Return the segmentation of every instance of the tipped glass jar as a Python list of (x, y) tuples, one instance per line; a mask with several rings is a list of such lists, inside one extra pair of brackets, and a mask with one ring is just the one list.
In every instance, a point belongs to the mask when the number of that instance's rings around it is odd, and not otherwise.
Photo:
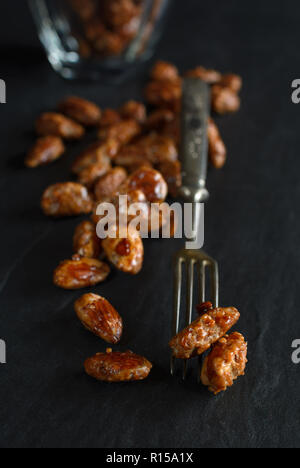
[(170, 1), (166, 0), (29, 0), (30, 7), (38, 29), (38, 33), (52, 67), (65, 78), (70, 79), (79, 78), (98, 79), (120, 79), (127, 72), (138, 63), (151, 57), (162, 30), (163, 24)]

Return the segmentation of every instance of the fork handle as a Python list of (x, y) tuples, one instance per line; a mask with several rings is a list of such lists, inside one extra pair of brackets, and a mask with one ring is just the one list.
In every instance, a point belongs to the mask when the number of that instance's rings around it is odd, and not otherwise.
[(181, 122), (182, 140), (181, 145), (182, 181), (182, 186), (180, 190), (180, 194), (186, 201), (202, 203), (208, 199), (209, 194), (206, 188), (207, 169), (208, 161), (208, 139), (207, 134), (208, 120), (210, 113), (210, 93), (209, 86), (201, 80), (196, 78), (187, 78), (183, 80), (183, 90), (182, 103)]

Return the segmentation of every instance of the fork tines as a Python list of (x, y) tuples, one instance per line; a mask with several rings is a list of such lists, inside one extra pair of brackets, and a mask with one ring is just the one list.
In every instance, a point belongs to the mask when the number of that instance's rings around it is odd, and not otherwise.
[[(195, 276), (195, 266), (197, 273), (199, 287), (198, 290), (199, 304), (204, 303), (208, 298), (206, 300), (206, 267), (209, 267), (210, 276), (211, 296), (210, 300), (216, 308), (219, 306), (219, 278), (218, 265), (216, 261), (200, 250), (190, 250), (184, 249), (176, 253), (174, 269), (174, 311), (172, 333), (172, 337), (179, 333), (181, 310), (181, 301), (183, 282), (183, 267), (185, 264), (186, 272), (186, 307), (185, 324), (183, 328), (190, 325), (193, 319), (194, 288)], [(171, 374), (174, 375), (175, 369), (175, 357), (171, 356)], [(188, 360), (184, 360), (183, 379), (186, 379)], [(199, 356), (199, 366), (201, 363), (201, 359)]]

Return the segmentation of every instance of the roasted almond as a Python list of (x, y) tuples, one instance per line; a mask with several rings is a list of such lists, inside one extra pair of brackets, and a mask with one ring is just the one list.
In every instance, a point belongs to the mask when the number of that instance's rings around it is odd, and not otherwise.
[(59, 110), (64, 114), (85, 126), (94, 126), (98, 125), (101, 117), (101, 111), (99, 107), (94, 103), (76, 96), (71, 96), (62, 101), (59, 106)]
[(47, 136), (39, 138), (29, 152), (25, 160), (25, 165), (30, 168), (35, 168), (35, 167), (48, 164), (58, 159), (65, 151), (65, 145), (60, 137), (52, 136)]
[(96, 200), (100, 200), (106, 197), (112, 196), (117, 190), (125, 181), (127, 178), (127, 174), (126, 170), (121, 167), (116, 167), (110, 170), (97, 181), (94, 188), (94, 192)]
[(46, 189), (42, 197), (41, 206), (44, 213), (48, 216), (56, 217), (75, 216), (82, 214), (89, 214), (92, 210), (93, 204), (87, 189), (83, 185), (72, 182), (67, 182), (65, 183), (60, 183), (52, 185)]
[(142, 167), (131, 175), (126, 183), (129, 191), (132, 190), (139, 190), (143, 192), (147, 199), (151, 203), (159, 203), (164, 202), (168, 194), (168, 187), (166, 182), (160, 172), (150, 168)]
[(90, 258), (98, 258), (100, 254), (101, 250), (101, 242), (96, 233), (96, 226), (90, 221), (84, 221), (77, 226), (74, 234), (73, 243), (74, 252), (79, 255), (83, 257)]
[(104, 281), (110, 272), (110, 269), (108, 265), (96, 259), (85, 258), (78, 255), (74, 255), (71, 260), (65, 260), (58, 266), (54, 272), (54, 284), (61, 288), (71, 290), (79, 289), (93, 286)]
[(117, 352), (112, 352), (109, 348), (106, 353), (99, 353), (85, 361), (84, 365), (86, 373), (90, 376), (98, 380), (108, 382), (123, 382), (143, 380), (147, 378), (152, 368), (152, 364), (145, 358), (128, 351), (123, 353)]
[(125, 273), (134, 274), (138, 274), (142, 268), (144, 256), (144, 249), (142, 240), (138, 232), (134, 229), (128, 229), (128, 234), (126, 238), (119, 237), (117, 231), (116, 238), (107, 238), (102, 241), (103, 248), (110, 262), (117, 268)]
[(79, 319), (86, 328), (93, 333), (109, 343), (114, 344), (118, 343), (121, 338), (123, 327), (122, 319), (113, 306), (104, 298), (95, 294), (85, 294), (75, 302), (75, 310)]
[(65, 116), (59, 113), (49, 112), (50, 113), (45, 113), (40, 116), (36, 123), (36, 130), (39, 135), (43, 136), (47, 136), (52, 135), (60, 137), (64, 139), (76, 140), (82, 138), (85, 132), (84, 128), (79, 124)]

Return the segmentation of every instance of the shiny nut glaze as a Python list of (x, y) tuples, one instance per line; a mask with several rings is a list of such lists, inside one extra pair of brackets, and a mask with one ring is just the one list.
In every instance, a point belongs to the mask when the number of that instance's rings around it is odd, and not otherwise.
[(213, 309), (213, 305), (210, 301), (206, 301), (208, 302), (205, 302), (196, 306), (197, 311), (200, 316), (206, 313), (210, 310)]
[(79, 124), (65, 116), (59, 113), (49, 112), (50, 113), (45, 113), (40, 116), (36, 123), (36, 130), (39, 135), (44, 136), (50, 136), (48, 135), (57, 136), (66, 139), (74, 140), (82, 138), (85, 132), (84, 128)]
[(176, 146), (174, 142), (171, 138), (153, 132), (137, 141), (137, 146), (144, 152), (146, 159), (155, 165), (166, 161), (176, 161), (178, 158), (178, 152)]
[(133, 144), (123, 147), (116, 157), (115, 162), (120, 165), (129, 166), (143, 160), (155, 165), (165, 161), (176, 161), (178, 158), (178, 152), (175, 143), (171, 138), (157, 134), (154, 132), (140, 139)]
[[(78, 15), (79, 25), (81, 21), (81, 34), (85, 35), (84, 39), (90, 49), (89, 56), (94, 52), (95, 57), (107, 57), (121, 54), (125, 49), (129, 43), (138, 33), (142, 18), (142, 6), (140, 0), (104, 0), (98, 1), (90, 0), (86, 0), (88, 6), (81, 8), (76, 4), (81, 0), (69, 0), (76, 5), (73, 7), (74, 13)], [(93, 1), (93, 9), (89, 3)]]
[(170, 346), (173, 352), (174, 357), (184, 359), (188, 359), (197, 355), (200, 355), (206, 351), (209, 347), (223, 336), (236, 324), (240, 317), (238, 310), (234, 308), (219, 308), (209, 310), (206, 314), (202, 315), (189, 326), (183, 330), (170, 341)]
[(52, 136), (48, 136), (39, 138), (29, 152), (25, 160), (25, 165), (30, 168), (34, 168), (38, 166), (48, 164), (58, 159), (65, 151), (65, 147), (63, 142), (60, 137)]
[(167, 109), (158, 109), (153, 111), (152, 111), (147, 118), (146, 122), (145, 123), (145, 127), (147, 131), (161, 131), (162, 128), (167, 124), (174, 121), (175, 117), (175, 113)]
[(180, 78), (175, 81), (153, 81), (149, 83), (146, 87), (145, 92), (145, 96), (148, 103), (155, 107), (166, 108), (176, 112), (180, 109), (180, 104), (182, 93), (182, 83)]
[(212, 69), (207, 69), (201, 66), (199, 66), (194, 69), (190, 70), (185, 73), (185, 76), (189, 78), (198, 78), (205, 82), (209, 84), (215, 84), (219, 82), (222, 78), (222, 74), (217, 71)]
[(208, 130), (209, 156), (210, 160), (213, 166), (218, 169), (222, 168), (225, 165), (227, 157), (227, 151), (224, 143), (222, 139), (218, 128), (215, 123), (213, 119), (209, 118), (208, 123)]
[(152, 80), (157, 81), (176, 81), (179, 77), (179, 72), (176, 66), (168, 62), (162, 61), (157, 61), (153, 67), (151, 71), (151, 76)]
[(75, 253), (83, 257), (88, 258), (95, 258), (97, 259), (100, 255), (102, 249), (101, 246), (101, 242), (96, 233), (96, 226), (90, 221), (84, 221), (78, 225), (75, 231), (73, 241), (73, 248)]
[(110, 27), (117, 30), (124, 25), (129, 23), (133, 19), (141, 14), (141, 6), (137, 4), (134, 0), (103, 0), (103, 11), (105, 20)]
[(119, 237), (118, 231), (116, 238), (107, 238), (102, 241), (103, 248), (110, 262), (118, 269), (126, 273), (137, 275), (141, 270), (143, 265), (144, 253), (144, 249), (142, 240), (138, 232), (134, 229), (128, 229), (128, 234), (126, 238)]
[(71, 96), (62, 101), (59, 105), (59, 111), (83, 125), (86, 126), (94, 126), (98, 125), (101, 115), (101, 111), (99, 107), (94, 103), (76, 96)]
[(138, 123), (142, 124), (145, 122), (146, 116), (146, 108), (144, 104), (143, 103), (132, 100), (131, 100), (127, 102), (119, 109), (119, 111), (123, 119), (133, 119), (137, 121)]
[(79, 319), (87, 329), (107, 342), (113, 344), (115, 344), (119, 342), (121, 338), (123, 327), (122, 319), (113, 306), (104, 298), (95, 294), (85, 294), (75, 302), (75, 310)]
[(94, 259), (81, 257), (80, 255), (74, 255), (71, 260), (65, 260), (58, 266), (54, 272), (54, 284), (62, 289), (73, 290), (94, 286), (104, 281), (110, 273), (110, 269), (108, 265), (98, 260)]
[(78, 173), (78, 181), (89, 188), (92, 188), (97, 180), (108, 172), (111, 168), (111, 159), (105, 154), (100, 155), (99, 153), (99, 157), (96, 163), (91, 164)]
[(99, 123), (99, 127), (102, 128), (106, 128), (114, 125), (120, 123), (121, 119), (122, 120), (120, 115), (118, 111), (111, 109), (107, 109), (103, 110)]
[(86, 187), (80, 184), (72, 182), (68, 182), (64, 183), (60, 183), (52, 185), (46, 189), (42, 197), (41, 204), (42, 209), (45, 215), (54, 217), (75, 216), (83, 214), (87, 214), (91, 212), (93, 207), (91, 198)]
[(78, 155), (74, 162), (72, 166), (72, 172), (77, 175), (89, 167), (98, 163), (106, 163), (108, 166), (107, 158), (111, 158), (115, 156), (119, 148), (118, 143), (113, 140), (106, 142), (98, 142), (94, 143), (89, 146), (82, 152)]
[(118, 143), (120, 147), (127, 144), (141, 132), (141, 128), (139, 124), (133, 119), (126, 119), (114, 125), (108, 127), (100, 128), (98, 135), (99, 139), (103, 141), (107, 141), (112, 140)]
[(127, 173), (125, 169), (121, 167), (115, 167), (110, 170), (96, 182), (94, 189), (95, 199), (100, 200), (106, 197), (112, 196), (117, 190), (125, 181), (127, 178)]
[(242, 83), (242, 79), (239, 75), (233, 74), (224, 74), (218, 83), (218, 85), (228, 88), (229, 88), (236, 93), (237, 93), (241, 90), (243, 82)]
[(135, 144), (131, 144), (123, 147), (117, 155), (114, 160), (116, 165), (124, 167), (130, 172), (130, 168), (138, 166), (139, 167), (145, 164), (145, 165), (149, 162), (146, 158), (144, 153), (144, 149), (140, 149), (139, 145)]
[(175, 118), (175, 119), (169, 122), (166, 122), (164, 126), (161, 129), (161, 134), (168, 137), (172, 139), (177, 148), (179, 149), (181, 140), (181, 130), (180, 115), (178, 114)]
[(145, 167), (142, 167), (132, 174), (127, 181), (127, 185), (129, 190), (139, 190), (143, 192), (147, 199), (151, 203), (159, 203), (163, 202), (166, 198), (168, 193), (168, 188), (167, 184), (161, 174), (157, 171), (153, 169)]
[(104, 56), (108, 56), (119, 55), (124, 49), (124, 42), (121, 37), (117, 34), (108, 30), (108, 29), (104, 28), (102, 33), (93, 41), (93, 47), (97, 53)]
[(168, 186), (168, 191), (171, 196), (175, 198), (178, 194), (178, 189), (182, 186), (181, 163), (178, 161), (167, 161), (161, 163), (157, 168), (162, 175), (166, 182)]
[(230, 88), (217, 85), (212, 86), (212, 107), (213, 111), (219, 114), (223, 114), (237, 112), (240, 108), (240, 99), (237, 93)]
[(131, 162), (133, 163), (126, 165), (126, 169), (128, 170), (129, 174), (131, 174), (142, 168), (142, 167), (153, 168), (153, 165), (148, 161), (143, 160), (145, 159), (137, 159), (134, 161)]
[(86, 373), (90, 376), (98, 380), (108, 382), (125, 382), (143, 380), (147, 378), (152, 368), (152, 364), (145, 358), (128, 351), (123, 353), (117, 352), (112, 352), (109, 349), (107, 353), (99, 353), (85, 361), (84, 365)]
[(235, 332), (220, 339), (214, 346), (212, 350), (205, 360), (202, 368), (201, 379), (203, 384), (209, 387), (209, 390), (215, 394), (215, 395), (223, 391), (232, 386), (235, 380), (240, 376), (244, 375), (247, 362), (247, 344), (243, 336), (239, 333)]
[(94, 16), (84, 23), (84, 27), (85, 35), (88, 40), (91, 44), (93, 47), (96, 40), (100, 37), (106, 35), (107, 29), (103, 22), (100, 18)]
[(79, 16), (82, 20), (86, 21), (93, 17), (97, 12), (97, 3), (93, 0), (68, 0), (70, 4), (71, 4), (73, 9)]
[(118, 33), (122, 39), (124, 47), (133, 39), (135, 38), (139, 31), (139, 30), (141, 23), (141, 17), (136, 17), (135, 15), (130, 21), (123, 25), (118, 28)]

